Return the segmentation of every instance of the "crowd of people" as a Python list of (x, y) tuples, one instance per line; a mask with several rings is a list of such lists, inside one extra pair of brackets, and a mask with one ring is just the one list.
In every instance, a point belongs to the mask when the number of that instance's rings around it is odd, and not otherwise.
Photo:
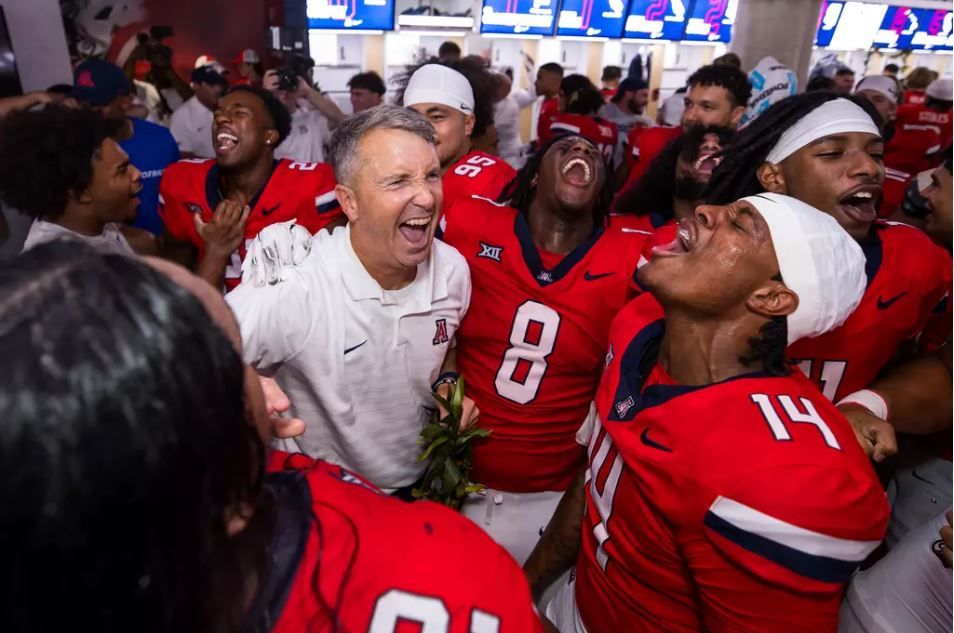
[[(311, 64), (301, 58), (267, 70), (251, 48), (225, 66), (203, 55), (186, 85), (160, 64), (158, 80), (95, 58), (78, 63), (71, 89), (0, 100), (0, 196), (4, 211), (32, 219), (22, 252), (0, 271), (0, 354), (9, 359), (0, 390), (0, 529), (12, 547), (1, 577), (1, 630), (268, 631), (590, 633), (645, 631), (911, 633), (951, 631), (952, 219), (951, 81), (914, 68), (901, 83), (897, 65), (859, 79), (835, 59), (822, 59), (803, 91), (793, 71), (769, 56), (750, 67), (732, 52), (699, 69), (650, 117), (651, 88), (638, 69), (604, 68), (600, 82), (524, 57), (531, 81), (522, 89), (507, 72), (448, 43), (389, 83), (370, 70), (349, 79), (350, 114), (319, 88)], [(447, 488), (469, 488), (458, 512), (417, 497), (436, 464)], [(459, 427), (421, 455), (435, 420)], [(521, 138), (519, 113), (536, 103), (533, 140)], [(459, 461), (451, 453), (468, 429), (482, 430)]]

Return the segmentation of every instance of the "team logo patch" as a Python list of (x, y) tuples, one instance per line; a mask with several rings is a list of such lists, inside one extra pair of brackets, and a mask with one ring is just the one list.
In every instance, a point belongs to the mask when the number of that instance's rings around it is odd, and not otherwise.
[(553, 283), (553, 278), (552, 274), (548, 271), (540, 271), (537, 276), (537, 280), (544, 283)]
[(202, 210), (201, 206), (195, 203), (186, 203), (186, 207), (187, 207), (189, 211), (195, 214), (201, 214)]
[(624, 400), (616, 403), (615, 406), (619, 418), (624, 418), (629, 410), (635, 405), (635, 401), (631, 395)]
[(500, 247), (487, 244), (483, 242), (479, 242), (480, 247), (481, 249), (477, 256), (478, 257), (491, 259), (499, 263), (501, 262), (503, 247)]
[(437, 345), (448, 342), (449, 338), (448, 336), (446, 319), (436, 319), (436, 329), (432, 344)]

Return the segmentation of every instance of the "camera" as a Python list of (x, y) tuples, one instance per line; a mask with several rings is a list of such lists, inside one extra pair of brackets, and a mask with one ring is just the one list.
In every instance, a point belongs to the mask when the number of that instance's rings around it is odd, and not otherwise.
[(314, 62), (312, 59), (297, 55), (289, 58), (284, 67), (277, 69), (276, 73), (278, 80), (278, 88), (283, 91), (290, 92), (294, 92), (298, 90), (299, 83), (297, 78), (302, 77), (311, 85), (311, 71), (314, 66)]

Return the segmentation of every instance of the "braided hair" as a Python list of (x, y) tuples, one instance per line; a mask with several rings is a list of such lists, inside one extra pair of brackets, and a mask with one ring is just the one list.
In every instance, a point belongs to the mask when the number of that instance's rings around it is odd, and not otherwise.
[(572, 74), (562, 78), (560, 89), (564, 96), (565, 110), (568, 113), (586, 115), (595, 115), (605, 103), (602, 94), (586, 76), (576, 74)]
[[(541, 146), (526, 162), (513, 179), (506, 185), (498, 198), (497, 202), (507, 204), (526, 216), (536, 193), (536, 187), (532, 184), (539, 171), (546, 154), (554, 144), (569, 137), (576, 136), (585, 140), (589, 145), (593, 144), (580, 135), (567, 133), (556, 135), (545, 142)], [(594, 222), (596, 226), (600, 226), (608, 213), (615, 193), (611, 173), (608, 169), (604, 171), (604, 181), (597, 198), (593, 211)]]
[(703, 199), (710, 204), (729, 204), (747, 196), (763, 192), (764, 188), (758, 178), (757, 171), (783, 134), (805, 116), (827, 102), (842, 98), (851, 100), (865, 110), (880, 129), (883, 121), (869, 100), (853, 95), (845, 95), (828, 91), (820, 91), (789, 96), (774, 104), (741, 130), (722, 155), (722, 161), (713, 173), (708, 187), (703, 194)]

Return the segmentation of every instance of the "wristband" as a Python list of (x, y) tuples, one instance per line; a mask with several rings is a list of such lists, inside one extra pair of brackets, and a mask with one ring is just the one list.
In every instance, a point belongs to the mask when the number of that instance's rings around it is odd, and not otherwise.
[(455, 371), (448, 371), (440, 374), (435, 382), (431, 385), (432, 392), (436, 392), (439, 387), (444, 384), (449, 384), (456, 385), (459, 377), (459, 373)]
[(852, 404), (859, 406), (867, 410), (873, 415), (883, 420), (888, 420), (888, 407), (886, 402), (882, 396), (872, 390), (863, 389), (850, 394), (837, 403), (837, 406)]

